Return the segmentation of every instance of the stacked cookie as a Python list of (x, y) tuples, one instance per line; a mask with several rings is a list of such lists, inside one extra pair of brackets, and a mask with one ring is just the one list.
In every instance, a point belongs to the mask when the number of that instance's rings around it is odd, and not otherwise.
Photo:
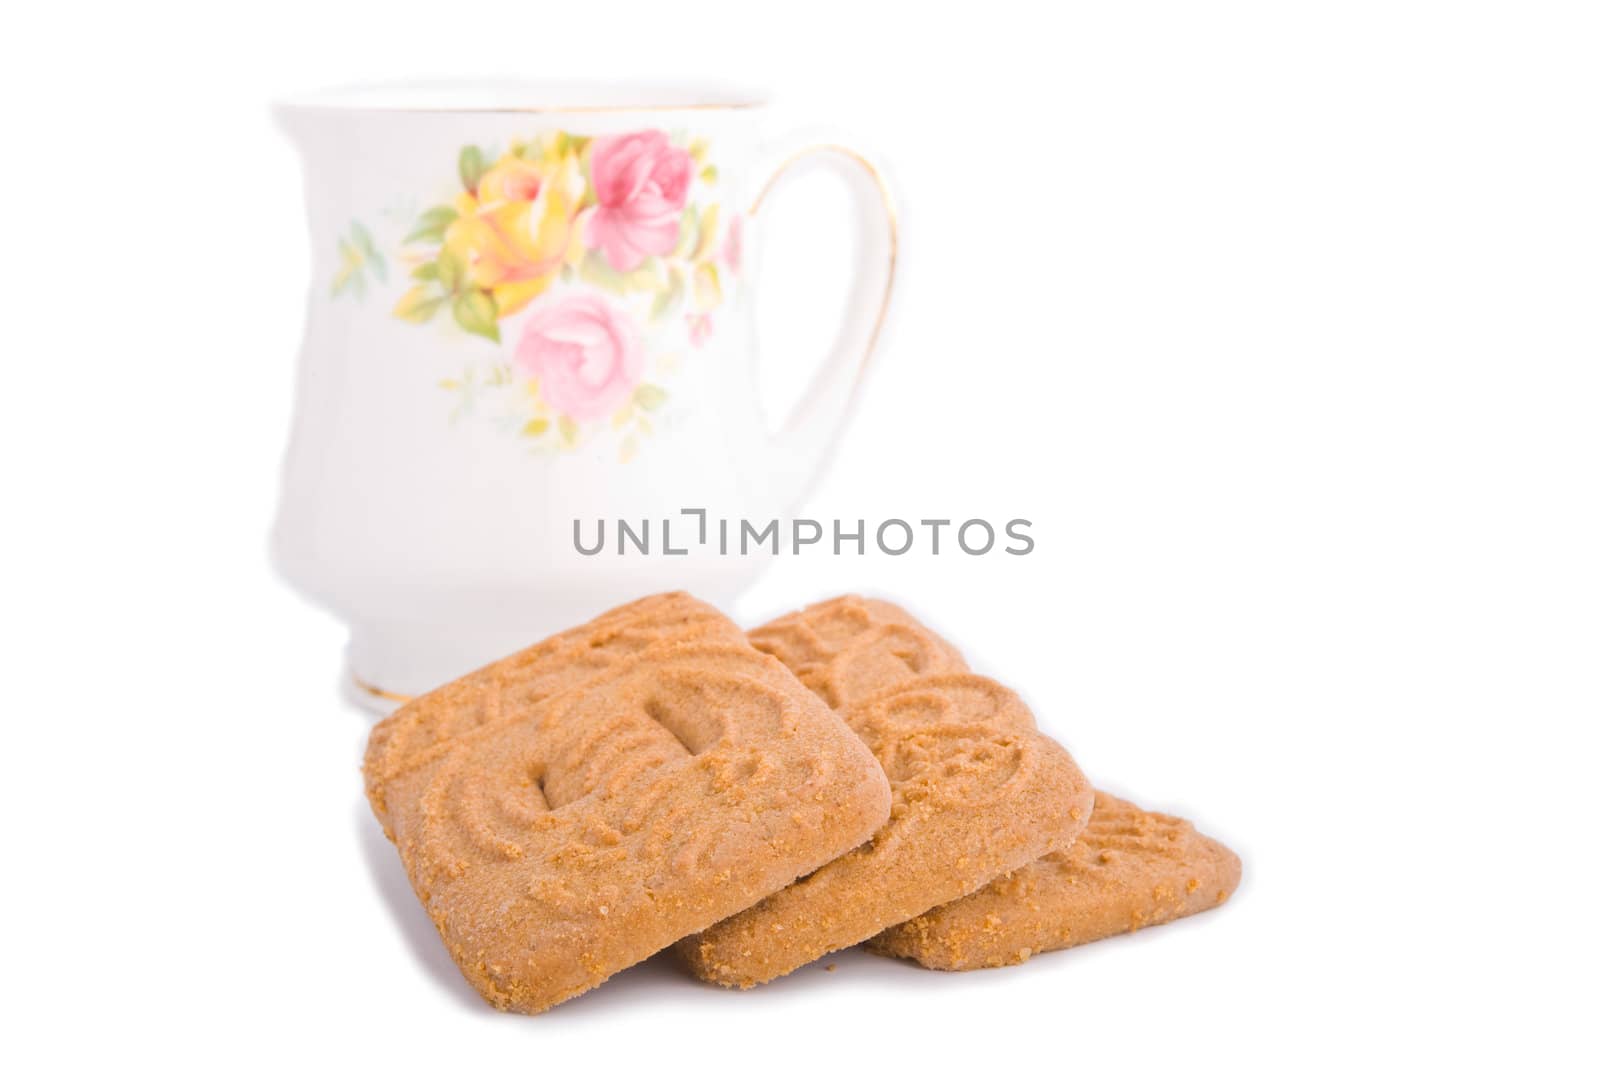
[(369, 800), (453, 958), (474, 987), (498, 1008), (535, 1013), (598, 985), (609, 976), (673, 944), (697, 977), (748, 988), (854, 943), (942, 970), (992, 966), (1196, 912), (1223, 901), (1240, 877), (1237, 857), (1182, 822), (1094, 792), (1065, 750), (1041, 733), (1015, 693), (970, 671), (957, 650), (891, 604), (851, 597), (818, 604), (745, 634), (721, 614), (686, 595), (673, 593), (631, 603), (411, 702), (374, 728), (364, 766)]

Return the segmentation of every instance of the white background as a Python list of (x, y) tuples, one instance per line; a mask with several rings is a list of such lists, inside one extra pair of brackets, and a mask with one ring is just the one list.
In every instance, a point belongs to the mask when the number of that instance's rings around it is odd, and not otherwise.
[[(1600, 707), (1600, 376), (1600, 32), (1592, 5), (1386, 2), (889, 6), (862, 3), (322, 3), (29, 5), (11, 10), (3, 42), (5, 367), (3, 377), (5, 708), (4, 1041), (13, 1060), (159, 1053), (163, 1059), (577, 1060), (580, 1054), (997, 1060), (1022, 1052), (1083, 1060), (1267, 1060), (1466, 1053), (1594, 1061), (1594, 718)], [(737, 609), (747, 623), (837, 590), (873, 590), (909, 603), (1020, 691), (1101, 784), (1194, 818), (1245, 856), (1245, 886), (1216, 914), (994, 972), (937, 975), (854, 952), (748, 995), (706, 989), (659, 960), (541, 1018), (500, 1017), (479, 1004), (453, 972), (361, 802), (357, 762), (370, 720), (338, 699), (342, 628), (278, 584), (265, 559), (308, 269), (296, 161), (265, 111), (274, 94), (357, 80), (442, 76), (702, 77), (771, 91), (774, 133), (808, 122), (838, 126), (888, 164), (902, 198), (906, 265), (895, 324), (811, 516), (1028, 516), (1039, 541), (1030, 557), (783, 560)], [(808, 221), (844, 201), (824, 183), (778, 206), (767, 257), (773, 396), (799, 381), (825, 339), (841, 228)]]

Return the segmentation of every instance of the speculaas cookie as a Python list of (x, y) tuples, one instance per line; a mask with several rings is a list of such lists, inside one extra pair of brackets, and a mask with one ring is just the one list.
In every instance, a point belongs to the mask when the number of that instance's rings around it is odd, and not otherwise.
[(680, 953), (697, 976), (722, 985), (746, 987), (762, 983), (955, 898), (1072, 841), (1088, 822), (1093, 792), (1067, 752), (1036, 730), (1032, 715), (1015, 694), (992, 680), (973, 674), (955, 649), (892, 604), (850, 596), (812, 606), (751, 631), (751, 643), (773, 655), (826, 700), (868, 745), (883, 767), (894, 791), (891, 818), (868, 842), (754, 906), (678, 944)]
[(931, 969), (964, 970), (1020, 963), (1041, 952), (1062, 949), (1188, 916), (1222, 904), (1236, 887), (1242, 874), (1239, 858), (1225, 846), (1197, 832), (1188, 821), (1142, 809), (1132, 803), (1099, 792), (1088, 827), (1072, 845), (995, 880), (985, 888), (883, 932), (867, 943), (877, 953), (908, 958)]
[(881, 769), (863, 743), (782, 665), (752, 648), (732, 621), (684, 594), (643, 599), (487, 667), (408, 704), (372, 730), (364, 771), (371, 806), (398, 849), (417, 894), (465, 977), (491, 1004), (504, 1009), (535, 1013), (584, 991), (679, 939), (750, 905), (867, 839), (889, 814), (889, 789)]

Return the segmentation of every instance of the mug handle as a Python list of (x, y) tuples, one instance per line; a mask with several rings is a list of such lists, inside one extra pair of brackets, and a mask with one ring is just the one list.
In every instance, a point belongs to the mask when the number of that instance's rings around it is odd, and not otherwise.
[(764, 203), (785, 182), (801, 176), (808, 168), (825, 168), (843, 176), (855, 199), (857, 228), (861, 236), (850, 300), (830, 353), (812, 379), (801, 401), (772, 440), (778, 510), (786, 513), (796, 505), (822, 471), (840, 432), (850, 414), (867, 366), (884, 327), (895, 279), (899, 247), (898, 220), (889, 188), (880, 170), (863, 155), (839, 143), (819, 143), (800, 148), (777, 165), (759, 191), (746, 214), (753, 221)]

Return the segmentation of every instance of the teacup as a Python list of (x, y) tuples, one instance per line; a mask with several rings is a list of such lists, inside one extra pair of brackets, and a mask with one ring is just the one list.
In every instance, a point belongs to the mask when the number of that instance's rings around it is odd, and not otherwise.
[[(678, 586), (724, 605), (754, 579), (769, 553), (724, 554), (697, 543), (675, 557), (574, 550), (574, 522), (669, 516), (691, 507), (721, 514), (784, 517), (798, 505), (847, 416), (862, 367), (881, 328), (894, 273), (896, 240), (892, 209), (880, 173), (853, 150), (818, 144), (763, 171), (755, 127), (761, 106), (712, 94), (560, 92), (521, 86), (348, 89), (281, 104), (276, 115), (304, 156), (313, 268), (294, 420), (273, 543), (276, 564), (289, 583), (349, 622), (348, 662), (355, 691), (379, 704), (416, 694), (624, 600)], [(832, 352), (787, 426), (771, 432), (760, 410), (751, 309), (761, 201), (801, 161), (829, 166), (848, 178), (862, 240), (854, 296)]]

